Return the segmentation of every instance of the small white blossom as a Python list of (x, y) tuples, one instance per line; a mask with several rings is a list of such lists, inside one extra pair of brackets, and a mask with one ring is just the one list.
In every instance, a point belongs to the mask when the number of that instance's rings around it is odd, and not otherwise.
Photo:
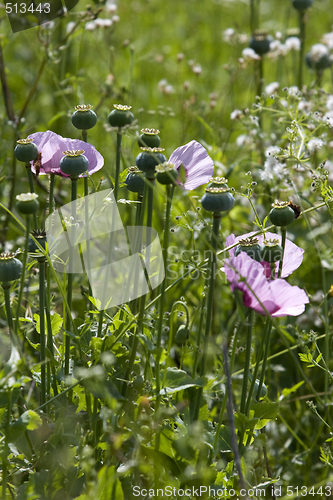
[(192, 70), (196, 75), (200, 75), (202, 73), (202, 69), (201, 65), (197, 64), (193, 66)]
[(288, 95), (292, 96), (296, 96), (299, 95), (300, 92), (297, 86), (292, 86), (288, 88)]
[(112, 21), (109, 19), (96, 19), (95, 22), (96, 26), (99, 27), (108, 27), (112, 25)]
[(324, 144), (323, 140), (319, 138), (313, 138), (309, 140), (307, 144), (307, 147), (310, 153), (314, 153), (313, 152), (322, 148)]
[(321, 40), (321, 42), (327, 46), (329, 50), (333, 50), (333, 32), (329, 32), (331, 33), (324, 34)]
[(298, 104), (298, 110), (303, 111), (303, 112), (305, 115), (309, 115), (312, 109), (313, 103), (305, 100), (301, 100)]
[(107, 0), (106, 4), (105, 5), (106, 12), (111, 13), (115, 12), (117, 9), (117, 5), (111, 0)]
[(66, 28), (66, 32), (67, 34), (71, 33), (76, 23), (72, 21), (68, 23)]
[(97, 26), (95, 22), (96, 21), (90, 21), (85, 24), (85, 29), (90, 31), (94, 30)]
[(223, 40), (228, 43), (230, 42), (235, 34), (235, 30), (232, 28), (227, 28), (223, 33)]
[(113, 17), (112, 15), (112, 22), (114, 23), (118, 23), (120, 21), (120, 17), (118, 15), (114, 15)]
[(330, 55), (329, 54), (329, 52), (326, 46), (322, 44), (317, 44), (313, 45), (309, 53), (309, 56), (313, 62), (319, 62), (322, 57)]
[(294, 36), (287, 38), (285, 42), (285, 46), (286, 46), (288, 50), (292, 50), (299, 51), (301, 46), (301, 43), (299, 38), (295, 36)]
[(333, 95), (329, 95), (327, 99), (326, 104), (328, 110), (333, 111)]
[(243, 115), (242, 111), (241, 111), (237, 109), (235, 109), (230, 115), (231, 120), (234, 120), (239, 118)]
[(242, 55), (245, 61), (252, 60), (260, 60), (260, 56), (251, 48), (246, 48), (242, 50)]
[(248, 135), (244, 134), (240, 134), (236, 139), (236, 143), (238, 147), (248, 146), (251, 145), (251, 139)]
[(273, 82), (269, 84), (265, 87), (265, 93), (268, 95), (274, 94), (278, 89), (280, 84), (278, 83), (280, 82)]

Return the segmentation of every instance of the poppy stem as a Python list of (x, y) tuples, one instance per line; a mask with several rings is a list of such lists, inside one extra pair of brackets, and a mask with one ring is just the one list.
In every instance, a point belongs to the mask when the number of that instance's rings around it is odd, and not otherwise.
[[(73, 204), (73, 224), (71, 230), (72, 231), (71, 238), (71, 242), (69, 254), (68, 278), (67, 287), (67, 302), (69, 310), (66, 317), (65, 356), (65, 376), (69, 375), (70, 348), (70, 335), (69, 335), (72, 331), (72, 323), (70, 315), (72, 308), (72, 298), (73, 278), (74, 276), (73, 271), (75, 240), (75, 235), (76, 213), (75, 204)], [(71, 202), (75, 201), (77, 197), (77, 178), (72, 177), (71, 180)]]
[(9, 434), (11, 414), (12, 400), (12, 396), (11, 387), (9, 387), (8, 392), (7, 416), (6, 420), (5, 429), (5, 439), (3, 452), (2, 471), (2, 500), (6, 500), (7, 496), (6, 497), (7, 483), (7, 465), (8, 465), (7, 461), (9, 450)]
[[(33, 193), (35, 192), (34, 188), (32, 171), (31, 170), (31, 166), (29, 162), (28, 164), (27, 162), (26, 167), (28, 178), (30, 192)], [(36, 212), (33, 213), (34, 229), (36, 229), (38, 228), (37, 216)]]
[(271, 334), (272, 328), (272, 321), (270, 317), (267, 318), (265, 333), (264, 338), (265, 336), (265, 348), (263, 360), (262, 365), (261, 374), (258, 388), (256, 398), (257, 401), (261, 400), (260, 399), (260, 395), (264, 380), (265, 372), (267, 364), (268, 355), (269, 351)]
[(16, 336), (18, 335), (19, 327), (19, 317), (24, 286), (26, 269), (27, 258), (28, 250), (29, 237), (31, 224), (31, 217), (27, 215), (26, 220), (26, 235), (25, 244), (22, 265), (23, 263), (22, 272), (20, 283), (20, 287), (18, 297), (16, 316), (15, 327), (15, 332)]
[(249, 370), (251, 358), (251, 351), (252, 337), (254, 317), (254, 311), (252, 308), (250, 311), (247, 327), (246, 352), (244, 369), (243, 376), (243, 381), (241, 397), (240, 412), (245, 414), (246, 408), (246, 401), (248, 382), (249, 374)]
[[(167, 279), (167, 261), (170, 227), (170, 219), (172, 200), (174, 192), (174, 185), (166, 185), (166, 194), (167, 198), (163, 244), (163, 248), (162, 250), (163, 254), (164, 278), (160, 286), (159, 316), (157, 335), (155, 365), (156, 391), (156, 402), (155, 411), (157, 415), (160, 404), (161, 397), (160, 394), (160, 368), (161, 348), (161, 344), (163, 323), (165, 296), (165, 291)], [(155, 450), (159, 449), (160, 436), (159, 432), (157, 432), (155, 444)]]
[(286, 238), (286, 226), (281, 226), (281, 232), (282, 240), (281, 244), (282, 248), (282, 255), (281, 259), (279, 263), (278, 278), (281, 278), (282, 272), (283, 262), (285, 246)]
[(42, 257), (38, 259), (39, 261), (39, 305), (40, 327), (40, 346), (41, 350), (40, 353), (41, 369), (41, 393), (40, 404), (43, 405), (46, 401), (46, 379), (45, 360), (46, 356), (45, 347), (45, 259)]
[(116, 162), (115, 179), (114, 194), (116, 201), (118, 200), (119, 180), (120, 171), (121, 151), (122, 135), (121, 133), (117, 133), (117, 137), (116, 156)]
[(298, 83), (298, 87), (300, 91), (302, 90), (303, 82), (303, 69), (304, 59), (305, 37), (305, 18), (306, 14), (305, 11), (300, 10), (299, 13), (299, 19), (300, 41), (299, 62)]
[[(217, 249), (219, 232), (221, 219), (221, 212), (214, 212), (213, 217), (213, 229), (211, 246), (210, 261), (209, 287), (208, 289), (207, 306), (205, 330), (203, 353), (201, 364), (200, 376), (204, 376), (206, 373), (206, 369), (209, 344), (209, 338), (211, 329), (213, 308), (213, 299), (215, 286), (216, 276)], [(203, 392), (203, 388), (199, 387), (197, 394), (194, 417), (194, 421), (198, 420)]]

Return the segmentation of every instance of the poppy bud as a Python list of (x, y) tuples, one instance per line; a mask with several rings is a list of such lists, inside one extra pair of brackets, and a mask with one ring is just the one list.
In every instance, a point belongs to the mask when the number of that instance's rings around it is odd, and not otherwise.
[(249, 44), (250, 48), (254, 50), (257, 54), (261, 56), (269, 52), (270, 48), (270, 44), (273, 40), (271, 36), (265, 31), (261, 30), (256, 30), (253, 35), (251, 39)]
[(162, 154), (163, 148), (141, 148), (143, 152), (138, 155), (136, 159), (136, 166), (142, 171), (146, 174), (147, 178), (154, 178), (155, 174), (155, 167), (159, 164), (161, 164), (167, 161), (165, 156), (166, 155)]
[(269, 239), (263, 241), (263, 246), (261, 249), (261, 260), (270, 263), (274, 263), (281, 260), (283, 255), (283, 251), (282, 247), (279, 243), (279, 240), (275, 239)]
[(0, 255), (0, 281), (3, 285), (9, 282), (16, 280), (20, 277), (22, 273), (23, 265), (19, 260), (15, 258), (16, 253), (6, 252), (2, 252)]
[(235, 250), (235, 256), (237, 256), (242, 252), (244, 252), (252, 258), (258, 262), (261, 262), (262, 258), (261, 257), (261, 248), (259, 244), (259, 240), (257, 238), (249, 237), (250, 238), (245, 238), (240, 240), (238, 245)]
[(38, 210), (39, 207), (38, 196), (36, 193), (23, 193), (21, 194), (16, 196), (17, 204), (16, 202), (16, 207), (18, 211), (24, 215), (30, 215), (34, 213)]
[(230, 192), (229, 188), (219, 187), (206, 187), (206, 191), (201, 200), (202, 207), (207, 211), (216, 212), (221, 212), (230, 210), (234, 204), (234, 197)]
[(139, 147), (144, 147), (144, 148), (148, 147), (153, 148), (157, 147), (157, 149), (160, 145), (160, 143), (159, 130), (155, 129), (152, 129), (146, 128), (141, 130), (141, 135), (139, 136), (138, 143)]
[(272, 204), (272, 208), (269, 215), (270, 221), (276, 226), (286, 226), (292, 223), (295, 218), (295, 214), (294, 210), (290, 207), (289, 202), (281, 202), (277, 201)]
[(92, 105), (79, 105), (75, 107), (75, 111), (72, 115), (71, 119), (73, 126), (80, 130), (86, 130), (90, 129), (95, 126), (97, 121), (97, 117), (96, 113), (92, 109)]
[(144, 190), (144, 186), (145, 182), (141, 171), (135, 166), (131, 167), (129, 167), (128, 173), (125, 180), (125, 183), (129, 191), (140, 194), (142, 194)]
[(184, 344), (187, 340), (189, 336), (189, 331), (188, 327), (185, 326), (187, 325), (180, 325), (179, 328), (178, 328), (174, 338), (175, 343), (180, 344)]
[(89, 161), (85, 155), (83, 150), (70, 150), (62, 153), (65, 155), (61, 160), (59, 165), (62, 172), (74, 178), (83, 173), (87, 171), (89, 167)]
[(293, 7), (298, 10), (301, 11), (303, 11), (312, 6), (313, 0), (292, 0)]
[(178, 172), (175, 168), (174, 164), (167, 162), (162, 163), (164, 164), (160, 164), (155, 167), (156, 173), (156, 178), (158, 182), (164, 185), (175, 184), (175, 182), (178, 176)]
[(134, 118), (134, 115), (130, 112), (131, 106), (121, 105), (114, 105), (115, 109), (110, 112), (108, 119), (109, 123), (112, 127), (116, 127), (120, 128), (129, 125), (133, 122)]
[(28, 139), (22, 139), (17, 141), (17, 145), (14, 150), (14, 154), (17, 159), (18, 160), (27, 163), (31, 161), (35, 160), (38, 154), (38, 150), (37, 145), (33, 143), (33, 139), (26, 138)]

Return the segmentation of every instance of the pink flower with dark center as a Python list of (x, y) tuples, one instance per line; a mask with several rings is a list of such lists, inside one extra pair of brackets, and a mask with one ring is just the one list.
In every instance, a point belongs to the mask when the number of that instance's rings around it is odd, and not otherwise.
[[(38, 132), (30, 135), (29, 137), (36, 145), (41, 156), (38, 155), (37, 161), (31, 162), (31, 168), (33, 172), (41, 175), (50, 174), (55, 174), (64, 177), (71, 177), (62, 172), (59, 167), (60, 161), (63, 157), (63, 152), (71, 150), (83, 150), (85, 155), (89, 161), (89, 167), (88, 171), (90, 175), (96, 172), (102, 168), (104, 164), (104, 160), (101, 154), (90, 144), (80, 140), (75, 139), (65, 138), (51, 131), (44, 132)], [(83, 177), (87, 174), (83, 174), (78, 177)]]
[[(303, 258), (304, 250), (296, 245), (288, 239), (286, 238), (283, 262), (281, 278), (286, 278), (301, 265)], [(228, 247), (244, 239), (249, 238), (255, 234), (255, 232), (251, 232), (241, 236), (236, 237), (232, 234), (226, 238), (226, 246)], [(275, 233), (266, 232), (266, 239), (272, 239), (277, 240), (281, 246), (281, 236)], [(269, 263), (262, 261), (261, 264), (265, 270), (266, 276), (269, 280), (271, 276), (271, 268)], [(264, 235), (257, 235), (256, 238), (261, 246), (263, 245)], [(275, 262), (276, 272), (276, 278), (278, 272), (279, 262)], [(229, 254), (233, 256), (236, 248), (235, 247), (229, 251)]]
[[(244, 252), (240, 252), (235, 258), (234, 249), (229, 250), (230, 257), (225, 260), (224, 270), (233, 290), (236, 288), (243, 292), (243, 300), (245, 306), (253, 309), (260, 314), (266, 315), (266, 311), (273, 317), (280, 317), (289, 315), (294, 316), (300, 315), (305, 309), (305, 304), (309, 302), (308, 298), (305, 291), (296, 286), (291, 286), (288, 282), (283, 279), (268, 280), (265, 272), (267, 267), (256, 261)], [(287, 276), (300, 265), (304, 252), (291, 242), (289, 242), (287, 251), (287, 243), (285, 249), (285, 255), (286, 263), (284, 268), (283, 275)], [(233, 244), (238, 240), (234, 235), (229, 235), (226, 240), (227, 247)], [(292, 257), (294, 248), (296, 256)], [(272, 234), (266, 233), (267, 237), (271, 236)], [(238, 239), (244, 239), (247, 234)], [(274, 238), (276, 239), (278, 235), (273, 234)], [(299, 251), (295, 250), (295, 246)]]
[(192, 141), (183, 146), (177, 148), (171, 155), (168, 161), (173, 164), (178, 171), (179, 171), (181, 165), (184, 166), (186, 173), (186, 179), (182, 186), (187, 190), (193, 190), (202, 185), (208, 183), (214, 172), (214, 165), (213, 161), (208, 154), (205, 148), (195, 140)]

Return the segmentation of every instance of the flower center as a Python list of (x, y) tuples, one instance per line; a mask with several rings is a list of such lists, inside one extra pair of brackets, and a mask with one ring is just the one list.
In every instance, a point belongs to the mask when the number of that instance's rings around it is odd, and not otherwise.
[(82, 104), (84, 105), (79, 105), (75, 106), (75, 110), (80, 111), (88, 111), (92, 109), (93, 107), (92, 105), (88, 105)]
[(19, 144), (29, 144), (33, 142), (33, 139), (29, 138), (25, 138), (27, 139), (23, 139), (17, 140), (18, 145)]
[(123, 105), (119, 104), (115, 104), (113, 105), (115, 109), (122, 111), (128, 111), (133, 108), (132, 107), (132, 106)]
[(239, 242), (240, 246), (245, 247), (250, 247), (258, 244), (259, 242), (258, 238), (254, 237), (249, 237), (239, 240)]
[(63, 152), (64, 155), (70, 157), (77, 157), (83, 155), (85, 151), (83, 150), (67, 150)]
[(141, 129), (141, 133), (145, 134), (146, 135), (157, 135), (161, 132), (157, 129), (149, 128), (143, 128), (145, 129)]
[(23, 193), (16, 196), (16, 200), (18, 201), (27, 202), (35, 200), (38, 198), (38, 194), (28, 192), (30, 193)]

